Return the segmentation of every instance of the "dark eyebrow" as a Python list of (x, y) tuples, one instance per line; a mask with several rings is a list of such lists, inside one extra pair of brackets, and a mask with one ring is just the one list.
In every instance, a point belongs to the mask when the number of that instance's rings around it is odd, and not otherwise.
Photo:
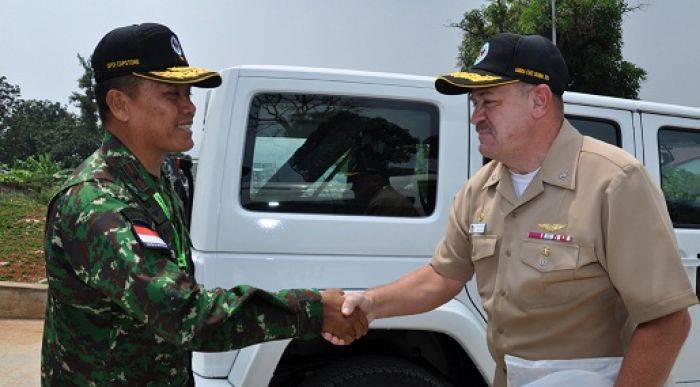
[[(485, 90), (478, 95), (481, 97), (487, 97), (493, 94), (494, 93), (490, 90)], [(470, 102), (474, 103), (474, 92), (472, 92), (470, 93), (468, 98)]]

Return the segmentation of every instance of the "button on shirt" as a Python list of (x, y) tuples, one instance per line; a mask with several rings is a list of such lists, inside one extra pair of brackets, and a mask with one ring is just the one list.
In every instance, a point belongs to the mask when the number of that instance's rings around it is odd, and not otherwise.
[[(507, 354), (533, 360), (623, 356), (626, 337), (636, 325), (664, 316), (697, 303), (697, 299), (682, 266), (675, 238), (662, 193), (639, 162), (621, 149), (580, 134), (565, 120), (539, 171), (520, 198), (516, 196), (509, 171), (503, 164), (493, 161), (481, 168), (456, 195), (445, 236), (436, 249), (431, 264), (439, 274), (466, 282), (476, 273), (478, 289), (489, 319), (487, 337), (490, 351), (497, 363), (499, 372), (504, 369), (503, 356)], [(469, 234), (470, 224), (485, 223), (485, 232)]]

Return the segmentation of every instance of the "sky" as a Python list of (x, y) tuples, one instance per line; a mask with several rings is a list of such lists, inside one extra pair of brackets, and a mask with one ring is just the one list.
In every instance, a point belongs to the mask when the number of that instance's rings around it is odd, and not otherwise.
[[(170, 0), (115, 1), (61, 0), (0, 0), (3, 17), (0, 29), (0, 75), (6, 76), (9, 82), (20, 86), (23, 98), (46, 99), (67, 104), (69, 95), (77, 89), (77, 79), (83, 74), (75, 54), (89, 56), (100, 38), (111, 29), (129, 24), (152, 21), (168, 25), (178, 36), (191, 65), (220, 69), (241, 64), (281, 64), (432, 75), (455, 70), (457, 51), (462, 33), (448, 24), (460, 21), (462, 13), (485, 4), (483, 0), (237, 0), (196, 1)], [(700, 62), (700, 23), (696, 22), (700, 9), (700, 0), (642, 0), (649, 5), (625, 18), (623, 26), (623, 57), (648, 71), (648, 80), (642, 85), (640, 97), (646, 100), (700, 107), (700, 76), (697, 69)], [(202, 111), (203, 92), (195, 91), (194, 98)]]

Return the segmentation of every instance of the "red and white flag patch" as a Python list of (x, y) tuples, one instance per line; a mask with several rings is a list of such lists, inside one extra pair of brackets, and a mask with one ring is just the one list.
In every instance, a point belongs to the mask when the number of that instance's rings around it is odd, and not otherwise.
[(140, 242), (143, 246), (148, 248), (163, 249), (167, 249), (169, 248), (166, 242), (159, 236), (157, 232), (147, 227), (142, 226), (138, 225), (134, 225), (133, 228), (136, 235)]

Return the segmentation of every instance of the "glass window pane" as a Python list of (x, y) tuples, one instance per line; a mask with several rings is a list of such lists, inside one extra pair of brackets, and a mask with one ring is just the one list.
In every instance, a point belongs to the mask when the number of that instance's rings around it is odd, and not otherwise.
[(438, 115), (436, 106), (416, 102), (337, 96), (276, 93), (254, 95), (249, 114), (241, 189), (241, 201), (244, 208), (254, 211), (416, 217), (429, 215), (434, 211), (437, 177)]
[(618, 125), (614, 122), (596, 118), (590, 118), (578, 116), (571, 116), (567, 115), (566, 117), (569, 121), (581, 134), (592, 137), (616, 146), (621, 146), (620, 133)]
[(659, 130), (658, 138), (661, 179), (661, 186), (664, 194), (671, 219), (676, 227), (697, 228), (700, 224), (700, 131), (677, 128), (664, 127)]

